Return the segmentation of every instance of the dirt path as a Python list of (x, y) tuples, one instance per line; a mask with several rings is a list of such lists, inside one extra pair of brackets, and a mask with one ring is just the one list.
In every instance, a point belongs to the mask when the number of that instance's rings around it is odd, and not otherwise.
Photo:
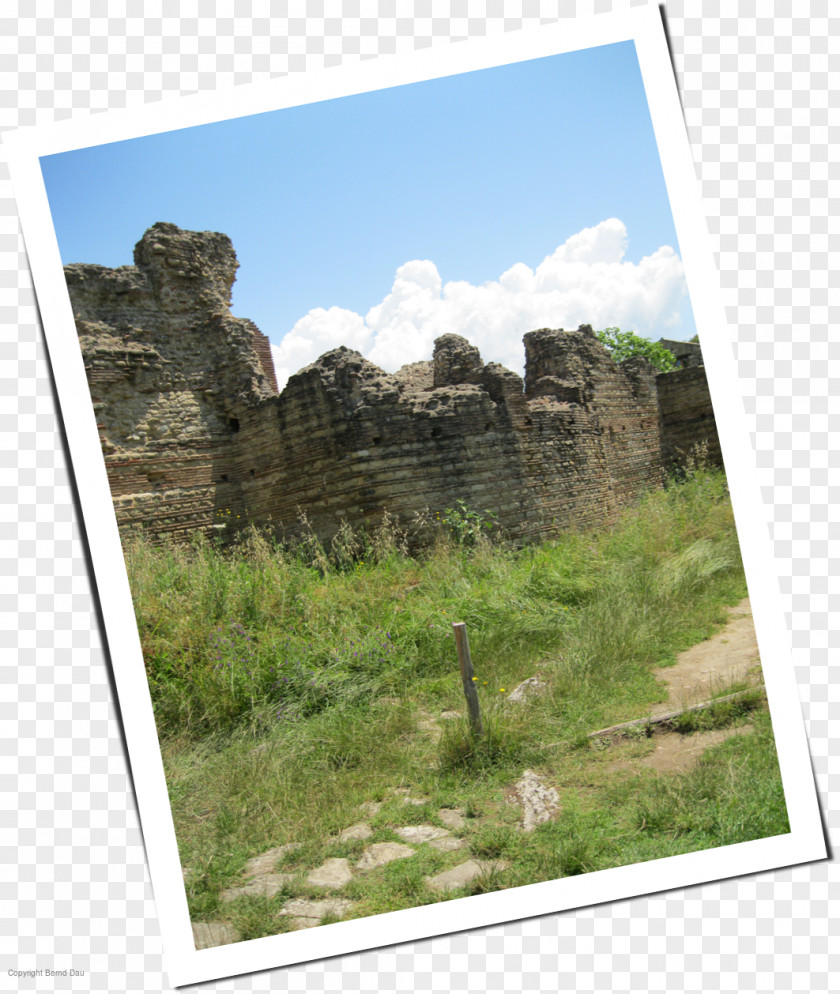
[[(745, 598), (737, 605), (728, 609), (729, 621), (719, 633), (681, 653), (673, 667), (661, 671), (657, 676), (668, 688), (668, 700), (657, 706), (652, 716), (705, 700), (733, 685), (742, 683), (759, 684), (762, 680), (759, 653), (749, 599)], [(748, 730), (750, 725), (699, 732), (684, 736), (669, 731), (654, 734), (655, 750), (637, 761), (638, 765), (664, 772), (681, 772), (691, 767), (709, 747)]]
[(662, 670), (657, 676), (668, 687), (668, 700), (657, 706), (654, 715), (705, 700), (735, 683), (759, 682), (761, 678), (759, 653), (749, 599), (745, 597), (739, 604), (728, 609), (729, 621), (719, 633), (680, 654), (674, 666)]

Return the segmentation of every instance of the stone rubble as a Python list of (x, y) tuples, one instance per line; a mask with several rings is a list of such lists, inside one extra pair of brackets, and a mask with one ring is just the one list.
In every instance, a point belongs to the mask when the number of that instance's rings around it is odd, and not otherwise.
[(212, 921), (210, 922), (192, 922), (192, 931), (195, 949), (199, 950), (238, 942), (240, 938), (239, 933), (229, 923)]
[[(243, 871), (244, 883), (221, 892), (218, 899), (225, 903), (247, 895), (272, 897), (294, 880), (301, 880), (309, 886), (338, 891), (352, 880), (355, 874), (371, 871), (397, 860), (410, 858), (417, 853), (417, 846), (425, 845), (444, 853), (468, 848), (468, 839), (453, 836), (451, 832), (465, 829), (467, 822), (463, 808), (439, 808), (436, 814), (445, 827), (429, 824), (398, 826), (392, 829), (404, 841), (367, 844), (354, 867), (347, 858), (330, 858), (304, 876), (277, 872), (277, 864), (284, 855), (300, 847), (300, 843), (288, 843), (249, 859)], [(524, 809), (522, 828), (529, 832), (559, 811), (559, 796), (533, 770), (526, 770), (514, 787), (514, 796)], [(296, 929), (316, 927), (325, 917), (344, 918), (352, 911), (354, 902), (348, 898), (334, 897), (317, 899), (297, 897), (286, 901), (278, 912)], [(445, 893), (468, 885), (482, 875), (506, 870), (509, 865), (505, 860), (469, 859), (440, 873), (425, 878), (427, 885), (438, 892)], [(239, 940), (236, 931), (227, 923), (197, 922), (193, 927), (197, 949)], [(358, 822), (342, 830), (336, 837), (338, 841), (365, 840), (374, 833), (368, 823)], [(412, 798), (407, 788), (395, 788), (391, 793), (406, 803), (420, 805), (428, 803), (428, 799)], [(377, 814), (383, 803), (367, 801), (359, 807), (367, 814)]]
[(408, 846), (397, 843), (383, 842), (385, 843), (376, 843), (366, 848), (356, 866), (357, 870), (364, 871), (384, 865), (394, 860), (411, 857), (415, 854), (415, 850)]
[(488, 874), (495, 871), (502, 871), (510, 865), (504, 860), (490, 861), (469, 860), (450, 869), (427, 879), (427, 883), (432, 889), (443, 892), (456, 889), (465, 886), (483, 874)]
[(321, 866), (311, 871), (305, 878), (307, 883), (313, 886), (329, 889), (336, 889), (342, 887), (352, 879), (352, 874), (348, 860), (344, 858), (329, 858)]
[(451, 834), (447, 829), (429, 825), (420, 825), (418, 826), (408, 826), (397, 828), (394, 830), (405, 842), (410, 843), (420, 844), (443, 838)]
[(509, 695), (507, 699), (510, 702), (524, 702), (531, 693), (538, 691), (545, 685), (538, 677), (534, 676), (528, 678), (520, 683)]
[(354, 840), (363, 840), (369, 838), (373, 833), (371, 827), (366, 823), (362, 822), (349, 827), (341, 831), (338, 836), (338, 841), (342, 842)]
[(514, 786), (514, 794), (523, 809), (523, 816), (522, 827), (525, 832), (533, 832), (538, 825), (550, 820), (559, 812), (560, 800), (557, 791), (552, 787), (546, 785), (542, 777), (533, 770), (525, 770), (521, 777)]

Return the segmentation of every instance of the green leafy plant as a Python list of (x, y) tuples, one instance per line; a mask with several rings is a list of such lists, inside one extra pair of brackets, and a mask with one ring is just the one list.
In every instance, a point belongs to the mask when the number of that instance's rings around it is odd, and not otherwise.
[(486, 510), (482, 512), (469, 508), (465, 501), (458, 499), (455, 507), (446, 508), (440, 519), (458, 545), (468, 547), (474, 547), (482, 535), (490, 533), (496, 525), (496, 515), (492, 512)]
[(670, 371), (676, 368), (676, 360), (673, 354), (663, 346), (631, 331), (623, 331), (617, 327), (609, 327), (595, 333), (599, 340), (608, 348), (616, 362), (621, 362), (630, 358), (640, 357), (645, 359), (660, 371)]

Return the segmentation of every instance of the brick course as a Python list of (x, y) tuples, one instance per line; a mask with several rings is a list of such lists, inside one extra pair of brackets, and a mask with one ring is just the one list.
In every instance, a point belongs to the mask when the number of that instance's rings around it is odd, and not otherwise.
[(609, 521), (621, 509), (663, 481), (663, 470), (679, 463), (697, 442), (706, 441), (712, 462), (721, 459), (703, 367), (661, 374), (639, 359), (616, 364), (587, 325), (573, 331), (542, 329), (525, 335), (526, 379), (494, 363), (485, 364), (474, 346), (455, 334), (438, 338), (432, 358), (389, 375), (349, 348), (334, 349), (294, 375), (278, 395), (268, 340), (252, 322), (230, 315), (230, 293), (238, 264), (230, 241), (224, 234), (185, 232), (170, 224), (156, 224), (135, 247), (135, 265), (112, 270), (88, 264), (65, 267), (119, 526), (186, 537), (198, 530), (211, 532), (223, 522), (252, 522), (294, 533), (302, 510), (319, 537), (328, 541), (344, 520), (356, 528), (377, 526), (385, 510), (407, 525), (422, 510), (443, 510), (460, 499), (479, 511), (491, 511), (514, 541), (534, 541), (570, 528)]

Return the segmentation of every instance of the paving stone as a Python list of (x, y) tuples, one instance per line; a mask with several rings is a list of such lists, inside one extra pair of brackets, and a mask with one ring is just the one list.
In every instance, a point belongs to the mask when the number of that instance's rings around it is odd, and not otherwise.
[(256, 896), (271, 897), (280, 891), (284, 885), (294, 879), (294, 874), (283, 873), (265, 874), (256, 877), (239, 886), (226, 889), (219, 894), (219, 900), (226, 902), (231, 901), (243, 896)]
[(415, 850), (408, 846), (397, 843), (386, 843), (375, 843), (366, 848), (356, 866), (357, 870), (368, 870), (385, 864), (397, 859), (406, 858), (415, 854)]
[(462, 829), (465, 825), (464, 813), (463, 809), (453, 809), (443, 808), (438, 811), (438, 816), (445, 826), (451, 829)]
[(410, 792), (408, 788), (395, 788), (393, 791), (394, 794), (401, 795), (404, 803), (416, 806), (421, 806), (425, 804), (427, 800), (413, 798), (410, 796)]
[(360, 810), (370, 815), (376, 815), (380, 810), (382, 805), (381, 802), (366, 801), (360, 805)]
[(505, 869), (509, 864), (504, 861), (484, 861), (470, 860), (451, 869), (426, 879), (429, 886), (438, 891), (446, 891), (463, 887), (481, 875), (492, 871)]
[(522, 827), (525, 832), (531, 832), (540, 824), (550, 820), (559, 812), (560, 806), (558, 793), (554, 788), (546, 785), (542, 777), (534, 771), (526, 769), (514, 788), (515, 795), (523, 809), (523, 818)]
[(360, 839), (367, 839), (373, 834), (370, 826), (365, 823), (359, 823), (342, 830), (339, 834), (338, 841), (346, 841)]
[(322, 922), (317, 918), (297, 917), (292, 919), (292, 925), (294, 926), (294, 930), (299, 930), (311, 928), (319, 926)]
[(240, 938), (239, 933), (227, 922), (192, 922), (192, 932), (196, 951), (198, 950), (238, 942)]
[(429, 825), (421, 825), (417, 826), (408, 826), (397, 828), (394, 831), (405, 841), (411, 843), (424, 843), (450, 835), (447, 829)]
[(274, 873), (278, 860), (287, 853), (300, 848), (300, 843), (293, 842), (272, 849), (248, 861), (243, 870), (243, 875), (247, 877), (264, 875)]
[(444, 852), (457, 850), (466, 847), (466, 842), (462, 839), (456, 838), (452, 836), (448, 836), (432, 840), (428, 843), (431, 847)]
[(306, 881), (313, 886), (329, 888), (338, 888), (343, 886), (353, 878), (348, 859), (340, 858), (332, 858), (327, 860), (319, 867), (310, 872), (306, 877)]
[(297, 918), (310, 919), (316, 922), (328, 915), (341, 916), (351, 907), (353, 902), (347, 899), (337, 898), (315, 899), (295, 898), (287, 902), (281, 910), (280, 914), (293, 916)]

